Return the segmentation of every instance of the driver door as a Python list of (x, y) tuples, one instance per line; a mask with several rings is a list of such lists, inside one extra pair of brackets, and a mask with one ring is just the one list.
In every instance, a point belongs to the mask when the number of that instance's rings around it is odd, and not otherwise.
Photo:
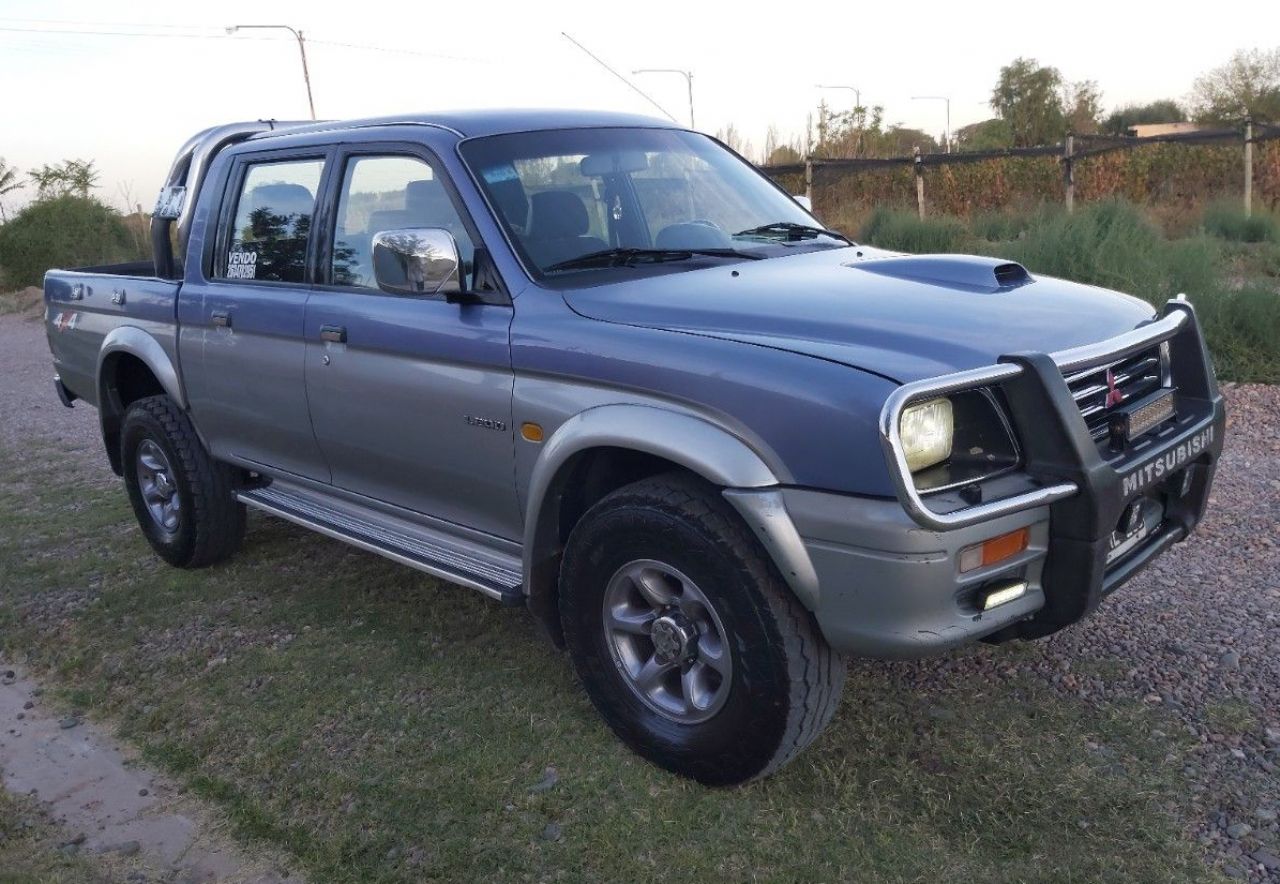
[(390, 294), (378, 289), (373, 270), (372, 237), (382, 231), (413, 227), (441, 227), (453, 233), (463, 261), (463, 284), (467, 285), (477, 238), (440, 166), (421, 147), (389, 146), (354, 149), (341, 155), (331, 181), (329, 205), (333, 206), (321, 268), (323, 284), (314, 288), (306, 309), (306, 384), (313, 430), (337, 488), (428, 517), (511, 540), (520, 538), (521, 522), (514, 485), (514, 438), (510, 420), (514, 380), (508, 340), (513, 308), (505, 296), (491, 298), (492, 303), (451, 304), (441, 295)]

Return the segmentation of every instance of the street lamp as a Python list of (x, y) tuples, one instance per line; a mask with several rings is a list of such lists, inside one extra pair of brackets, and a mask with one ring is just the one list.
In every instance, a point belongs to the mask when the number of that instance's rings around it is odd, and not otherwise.
[(694, 114), (694, 104), (692, 86), (692, 75), (690, 71), (679, 69), (639, 69), (632, 71), (633, 75), (637, 75), (649, 73), (668, 73), (681, 75), (685, 79), (687, 87), (690, 119), (690, 127), (695, 129)]
[(844, 85), (830, 85), (816, 84), (815, 88), (822, 89), (838, 89), (852, 91), (855, 95), (855, 107), (861, 107), (862, 105), (860, 94), (860, 89), (854, 86)]
[(912, 100), (937, 100), (945, 102), (946, 108), (946, 127), (944, 131), (944, 138), (946, 146), (946, 153), (951, 153), (950, 107), (950, 100), (949, 96), (911, 96)]
[(234, 25), (226, 28), (226, 34), (233, 34), (240, 30), (247, 29), (281, 29), (289, 31), (297, 41), (301, 57), (302, 67), (312, 121), (316, 119), (308, 68), (304, 40), (302, 32), (287, 25), (271, 25), (251, 24), (249, 25)]

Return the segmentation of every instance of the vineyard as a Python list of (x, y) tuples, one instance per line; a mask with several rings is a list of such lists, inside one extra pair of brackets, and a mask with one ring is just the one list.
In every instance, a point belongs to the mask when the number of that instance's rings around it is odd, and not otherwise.
[[(1065, 202), (1068, 162), (1074, 179), (1074, 201), (1087, 203), (1119, 197), (1173, 219), (1224, 196), (1241, 194), (1244, 177), (1242, 130), (1215, 130), (1149, 139), (1076, 137), (1073, 152), (1057, 146), (974, 154), (931, 154), (880, 159), (810, 159), (804, 163), (764, 167), (764, 171), (793, 193), (809, 193), (818, 215), (836, 228), (859, 230), (875, 208), (919, 209), (922, 195), (925, 214), (968, 218), (975, 215)], [(1258, 125), (1252, 136), (1252, 182), (1254, 207), (1273, 210), (1280, 206), (1280, 127)]]

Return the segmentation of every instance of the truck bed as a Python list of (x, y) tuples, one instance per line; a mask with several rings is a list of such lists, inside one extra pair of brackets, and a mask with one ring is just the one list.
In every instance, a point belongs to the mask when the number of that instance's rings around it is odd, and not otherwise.
[(96, 380), (105, 345), (121, 336), (120, 329), (133, 327), (144, 331), (160, 345), (175, 366), (179, 364), (176, 353), (177, 343), (176, 306), (180, 281), (156, 278), (151, 262), (134, 263), (47, 272), (44, 280), (45, 324), (58, 378), (69, 393), (97, 408), (99, 396)]

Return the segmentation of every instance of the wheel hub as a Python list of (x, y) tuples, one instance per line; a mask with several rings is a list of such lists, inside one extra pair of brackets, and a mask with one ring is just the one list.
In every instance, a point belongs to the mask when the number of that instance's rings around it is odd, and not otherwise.
[(691, 659), (696, 654), (697, 630), (695, 625), (677, 611), (654, 619), (650, 636), (654, 644), (655, 656), (660, 663), (669, 663)]
[(181, 512), (181, 501), (169, 461), (163, 450), (152, 439), (144, 439), (138, 447), (136, 457), (136, 472), (139, 491), (147, 511), (154, 523), (165, 533), (171, 535), (177, 531)]
[(713, 717), (726, 702), (732, 683), (732, 661), (727, 633), (709, 595), (684, 574), (669, 565), (651, 558), (629, 562), (617, 570), (606, 587), (603, 602), (603, 626), (612, 659), (625, 684), (643, 703), (670, 720), (693, 725)]

